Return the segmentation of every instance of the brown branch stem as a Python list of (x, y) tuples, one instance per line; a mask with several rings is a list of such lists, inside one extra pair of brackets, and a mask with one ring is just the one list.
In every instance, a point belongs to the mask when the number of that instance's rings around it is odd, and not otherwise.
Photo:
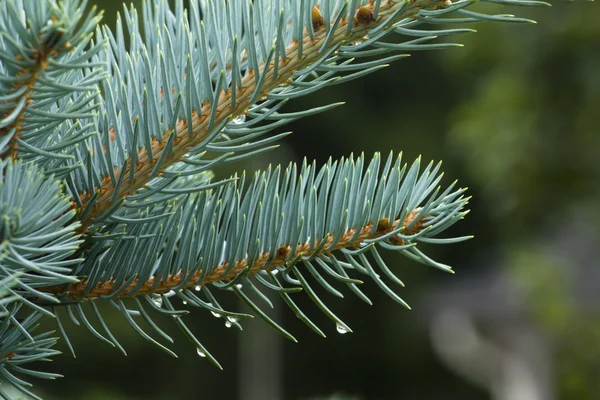
[[(229, 266), (227, 262), (213, 268), (210, 273), (206, 274), (201, 282), (198, 282), (203, 273), (202, 269), (197, 270), (190, 279), (180, 273), (172, 275), (155, 286), (155, 278), (150, 278), (137, 290), (133, 293), (129, 293), (140, 282), (136, 280), (129, 284), (119, 297), (123, 298), (165, 293), (180, 285), (183, 280), (188, 282), (183, 288), (191, 288), (197, 285), (203, 286), (214, 282), (231, 280), (248, 267), (248, 260), (244, 259), (236, 262), (230, 270), (224, 275)], [(364, 240), (378, 238), (394, 230), (399, 225), (400, 219), (390, 223), (386, 218), (379, 221), (375, 233), (371, 234), (373, 226), (372, 222), (362, 227), (356, 239), (352, 240), (356, 233), (356, 228), (350, 229), (343, 234), (334, 248), (330, 249), (334, 237), (330, 234), (320, 254), (329, 254), (334, 251), (344, 248), (357, 248)], [(270, 270), (285, 265), (287, 259), (295, 259), (300, 256), (306, 257), (319, 256), (313, 251), (321, 246), (321, 242), (317, 242), (312, 249), (306, 243), (298, 245), (292, 257), (291, 256), (292, 246), (280, 246), (273, 258), (269, 252), (263, 252), (250, 266), (248, 274), (254, 274), (261, 270)], [(58, 295), (67, 293), (67, 300), (79, 301), (85, 299), (89, 300), (114, 293), (114, 281), (101, 282), (89, 291), (85, 292), (88, 286), (85, 280), (66, 287), (62, 286), (47, 287), (40, 290)], [(406, 228), (419, 214), (420, 209), (415, 209), (406, 216), (402, 223), (406, 234), (412, 235), (417, 233), (423, 229), (423, 224), (428, 217), (424, 217), (410, 227)], [(400, 245), (404, 244), (401, 238), (393, 237), (390, 242)], [(121, 290), (121, 286), (115, 290)], [(271, 258), (271, 262), (267, 265)]]

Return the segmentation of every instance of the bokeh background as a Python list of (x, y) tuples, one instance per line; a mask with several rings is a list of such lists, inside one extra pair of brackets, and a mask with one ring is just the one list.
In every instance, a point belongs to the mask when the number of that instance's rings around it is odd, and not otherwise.
[[(385, 296), (371, 281), (363, 286), (375, 305), (371, 308), (349, 293), (343, 301), (323, 293), (329, 305), (355, 332), (341, 336), (311, 302), (297, 294), (303, 309), (329, 336), (323, 340), (307, 328), (278, 299), (273, 315), (300, 340), (297, 344), (285, 340), (260, 320), (243, 323), (244, 332), (225, 328), (224, 321), (199, 310), (185, 319), (225, 368), (221, 371), (197, 355), (192, 344), (167, 320), (160, 326), (177, 339), (173, 348), (180, 358), (172, 358), (138, 336), (116, 311), (104, 313), (129, 356), (96, 340), (82, 327), (68, 330), (78, 358), (73, 359), (62, 342), (63, 354), (45, 368), (65, 374), (65, 378), (35, 386), (48, 399), (132, 400), (144, 399), (305, 400), (309, 399), (366, 400), (416, 399), (507, 400), (600, 399), (600, 3), (557, 1), (549, 8), (497, 10), (535, 19), (538, 25), (493, 23), (476, 24), (477, 33), (445, 39), (466, 44), (464, 48), (418, 53), (368, 77), (287, 104), (288, 111), (345, 100), (344, 106), (284, 127), (295, 132), (277, 149), (234, 168), (255, 170), (274, 163), (316, 159), (320, 163), (349, 154), (402, 151), (409, 162), (421, 154), (424, 160), (444, 160), (445, 185), (458, 178), (461, 185), (469, 187), (471, 213), (450, 232), (453, 236), (475, 234), (473, 241), (447, 246), (430, 246), (429, 251), (437, 259), (454, 267), (457, 273), (451, 276), (390, 253), (385, 258), (407, 285), (398, 292), (414, 308), (409, 312)], [(94, 1), (107, 12), (103, 21), (113, 26), (120, 1)], [(223, 302), (231, 308), (245, 309), (234, 298)], [(233, 169), (216, 171), (225, 178)]]

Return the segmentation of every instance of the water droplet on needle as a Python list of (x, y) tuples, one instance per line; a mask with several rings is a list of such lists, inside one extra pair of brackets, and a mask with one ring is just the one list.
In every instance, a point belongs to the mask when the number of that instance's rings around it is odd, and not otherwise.
[(337, 323), (336, 328), (339, 334), (345, 334), (349, 332), (350, 331), (349, 328), (346, 327), (342, 325), (338, 324)]

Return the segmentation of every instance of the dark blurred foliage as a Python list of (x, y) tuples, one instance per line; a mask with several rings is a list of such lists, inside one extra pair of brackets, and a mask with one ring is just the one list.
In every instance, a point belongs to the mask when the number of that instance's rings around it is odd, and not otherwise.
[[(430, 246), (433, 257), (456, 268), (454, 277), (390, 254), (386, 259), (408, 286), (398, 292), (414, 307), (410, 313), (391, 301), (371, 282), (363, 285), (376, 306), (370, 307), (349, 294), (343, 301), (323, 295), (331, 308), (352, 327), (354, 333), (341, 336), (310, 302), (298, 295), (305, 311), (326, 331), (327, 339), (318, 338), (286, 309), (279, 311), (283, 325), (295, 334), (300, 343), (282, 342), (270, 332), (258, 333), (283, 351), (281, 370), (261, 369), (261, 355), (241, 363), (240, 336), (267, 330), (261, 320), (245, 323), (243, 333), (228, 329), (205, 312), (194, 312), (185, 319), (225, 368), (221, 372), (196, 354), (194, 348), (166, 318), (161, 326), (177, 339), (173, 347), (180, 359), (173, 359), (136, 335), (119, 314), (104, 308), (117, 336), (129, 354), (125, 356), (97, 340), (82, 327), (69, 329), (78, 358), (72, 359), (63, 343), (64, 352), (49, 368), (65, 375), (64, 379), (37, 386), (48, 399), (245, 399), (237, 393), (244, 376), (250, 375), (279, 381), (285, 399), (301, 399), (338, 393), (365, 399), (490, 399), (488, 391), (472, 385), (441, 362), (431, 346), (429, 330), (431, 312), (426, 305), (429, 292), (442, 293), (465, 278), (491, 272), (508, 276), (523, 295), (526, 316), (557, 344), (552, 352), (554, 392), (559, 399), (593, 399), (600, 394), (600, 323), (597, 297), (589, 299), (578, 297), (581, 283), (599, 289), (597, 248), (600, 234), (600, 5), (591, 2), (560, 2), (549, 8), (499, 10), (538, 20), (538, 25), (478, 24), (478, 33), (448, 38), (465, 44), (465, 48), (417, 53), (361, 80), (332, 88), (287, 105), (289, 111), (344, 100), (346, 105), (285, 128), (294, 131), (282, 147), (234, 169), (254, 170), (272, 163), (285, 163), (307, 157), (320, 163), (356, 152), (404, 152), (407, 162), (422, 154), (424, 161), (444, 159), (445, 185), (456, 179), (470, 190), (472, 212), (450, 232), (455, 236), (474, 233), (473, 241), (449, 246)], [(96, 2), (107, 11), (104, 21), (113, 25), (118, 1)], [(230, 308), (240, 306), (229, 296), (221, 296)], [(233, 169), (216, 171), (222, 178)]]

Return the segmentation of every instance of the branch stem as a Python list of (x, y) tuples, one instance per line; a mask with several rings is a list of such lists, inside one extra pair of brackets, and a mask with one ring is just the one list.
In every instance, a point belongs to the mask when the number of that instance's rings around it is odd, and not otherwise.
[[(344, 248), (358, 248), (360, 243), (368, 239), (375, 239), (383, 236), (394, 230), (401, 221), (396, 219), (391, 225), (386, 218), (379, 221), (375, 233), (371, 234), (373, 226), (372, 222), (362, 227), (358, 236), (353, 240), (356, 232), (356, 228), (349, 229), (343, 234), (334, 248), (329, 250), (335, 235), (329, 235), (324, 246), (318, 240), (311, 249), (308, 243), (303, 243), (296, 247), (295, 253), (291, 256), (291, 246), (280, 246), (273, 258), (270, 252), (264, 252), (251, 264), (248, 273), (255, 274), (262, 270), (269, 270), (286, 265), (286, 260), (294, 260), (303, 257), (314, 257), (322, 254), (327, 255), (334, 251)], [(120, 287), (115, 290), (122, 293), (117, 297), (124, 298), (165, 293), (180, 285), (183, 280), (188, 281), (184, 288), (192, 288), (198, 285), (204, 286), (218, 281), (230, 281), (248, 267), (248, 260), (244, 259), (236, 262), (226, 275), (222, 275), (229, 267), (229, 263), (224, 263), (213, 268), (210, 273), (206, 274), (201, 282), (198, 281), (203, 274), (202, 268), (195, 271), (191, 279), (179, 273), (170, 276), (154, 287), (155, 277), (149, 279), (137, 290), (133, 293), (128, 293), (139, 284), (138, 280), (129, 283), (126, 289)], [(57, 295), (67, 294), (65, 301), (79, 301), (85, 299), (92, 299), (110, 295), (115, 292), (113, 281), (103, 281), (86, 294), (87, 280), (66, 286), (56, 286), (39, 289)], [(421, 230), (424, 222), (429, 217), (425, 216), (415, 224), (406, 229), (405, 233), (416, 234)], [(405, 217), (401, 224), (406, 228), (419, 215), (419, 209), (415, 209)], [(404, 244), (400, 238), (394, 237), (396, 244)], [(319, 254), (315, 254), (315, 249), (321, 249)]]

